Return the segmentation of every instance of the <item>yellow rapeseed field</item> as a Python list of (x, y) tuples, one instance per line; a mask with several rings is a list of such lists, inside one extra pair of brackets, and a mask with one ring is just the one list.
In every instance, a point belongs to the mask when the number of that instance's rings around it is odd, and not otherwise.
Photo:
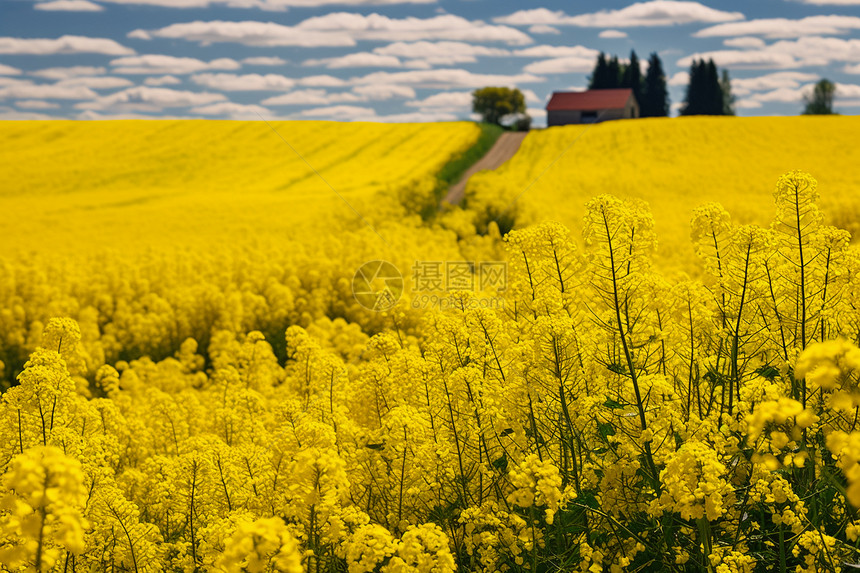
[(0, 122), (0, 210), (4, 215), (4, 251), (93, 249), (111, 245), (127, 251), (150, 246), (179, 245), (201, 247), (224, 238), (233, 243), (245, 235), (266, 236), (298, 236), (332, 228), (333, 221), (357, 216), (336, 194), (335, 190), (367, 216), (374, 214), (371, 205), (380, 191), (395, 191), (434, 176), (449, 159), (474, 143), (480, 131), (473, 123), (397, 124), (314, 122), (251, 122), (170, 120), (166, 121), (111, 121), (91, 123), (70, 121)]
[(694, 257), (689, 245), (689, 227), (693, 209), (706, 202), (719, 201), (739, 222), (767, 224), (773, 216), (771, 196), (773, 181), (790, 167), (810, 171), (829, 192), (822, 197), (822, 207), (832, 222), (857, 234), (860, 230), (860, 150), (856, 143), (860, 128), (860, 117), (806, 117), (705, 118), (699, 117), (610, 122), (590, 126), (568, 126), (530, 133), (515, 158), (495, 172), (484, 172), (471, 179), (467, 188), (467, 199), (474, 210), (515, 216), (520, 226), (549, 219), (577, 228), (590, 198), (602, 192), (649, 202), (660, 241), (659, 256), (672, 258), (674, 266)]
[[(828, 224), (852, 213), (850, 150), (841, 150), (854, 118), (739, 121), (739, 139), (759, 141), (769, 155), (742, 160), (726, 147), (714, 158), (689, 150), (721, 147), (713, 133), (733, 124), (710, 119), (630, 122), (596, 127), (585, 134), (603, 142), (591, 168), (613, 165), (614, 189), (608, 175), (546, 170), (542, 200), (525, 194), (519, 227), (503, 237), (487, 217), (521, 181), (541, 172), (579, 127), (536, 133), (501, 175), (481, 175), (466, 210), (449, 209), (432, 219), (415, 214), (434, 197), (435, 171), (477, 138), (475, 126), (282, 125), (326, 179), (359, 203), (374, 232), (353, 212), (316, 218), (330, 209), (331, 191), (265, 145), (260, 123), (22, 123), (2, 126), (9, 175), (2, 196), (4, 240), (0, 263), (0, 567), (3, 572), (220, 573), (399, 573), (508, 572), (841, 573), (860, 561), (860, 254), (847, 231)], [(406, 282), (399, 305), (370, 310), (353, 293), (355, 269), (378, 258), (392, 262)], [(457, 281), (445, 271), (444, 304), (421, 305), (411, 271), (457, 262)], [(829, 136), (778, 156), (788, 131), (812, 138), (826, 127)], [(369, 292), (395, 296), (396, 275), (387, 265)], [(482, 263), (504, 264), (503, 282), (480, 286)], [(674, 158), (654, 151), (656, 130), (675, 143)], [(791, 165), (805, 161), (824, 173), (821, 181)], [(657, 243), (691, 258), (657, 258)], [(709, 199), (724, 199), (714, 173), (726, 177), (725, 208)], [(637, 163), (635, 168), (605, 158), (612, 153)], [(199, 152), (202, 133), (219, 143)], [(63, 134), (78, 134), (78, 150)]]

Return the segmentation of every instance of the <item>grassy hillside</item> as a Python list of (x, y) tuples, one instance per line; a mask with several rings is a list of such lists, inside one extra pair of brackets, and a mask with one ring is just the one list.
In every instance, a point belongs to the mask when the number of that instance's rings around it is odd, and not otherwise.
[(570, 126), (531, 132), (515, 157), (498, 171), (481, 173), (472, 178), (467, 188), (467, 204), (477, 210), (489, 210), (497, 215), (506, 211), (514, 198), (523, 193), (511, 211), (519, 226), (548, 219), (557, 220), (579, 231), (586, 201), (600, 193), (647, 200), (653, 212), (663, 257), (692, 256), (689, 244), (689, 223), (692, 209), (708, 201), (720, 201), (738, 222), (768, 224), (774, 211), (772, 197), (775, 182), (782, 173), (796, 168), (808, 171), (818, 179), (822, 207), (833, 223), (858, 234), (860, 226), (860, 151), (855, 142), (860, 129), (859, 117), (707, 118), (703, 117), (611, 122), (590, 127)]
[(446, 163), (472, 146), (480, 137), (480, 129), (472, 123), (396, 124), (313, 122), (272, 122), (277, 134), (263, 122), (175, 121), (115, 121), (93, 122), (52, 121), (48, 122), (0, 122), (0, 212), (5, 213), (4, 246), (24, 250), (58, 249), (103, 243), (128, 249), (167, 238), (172, 242), (197, 245), (210, 243), (216, 235), (235, 239), (245, 233), (261, 234), (308, 233), (321, 228), (331, 229), (333, 218), (356, 216), (328, 185), (357, 207), (373, 202), (377, 193), (433, 177)]

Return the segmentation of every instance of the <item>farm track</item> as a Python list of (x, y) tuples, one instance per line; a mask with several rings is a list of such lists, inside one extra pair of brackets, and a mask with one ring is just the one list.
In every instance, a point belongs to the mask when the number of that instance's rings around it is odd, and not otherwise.
[(463, 200), (465, 193), (465, 187), (470, 177), (480, 171), (497, 169), (515, 155), (526, 136), (528, 132), (506, 132), (501, 135), (490, 150), (479, 160), (467, 170), (459, 180), (449, 188), (448, 192), (443, 200), (443, 203), (456, 204)]

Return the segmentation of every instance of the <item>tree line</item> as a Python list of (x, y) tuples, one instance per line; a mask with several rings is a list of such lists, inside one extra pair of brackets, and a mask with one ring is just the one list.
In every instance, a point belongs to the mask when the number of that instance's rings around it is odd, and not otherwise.
[[(608, 56), (603, 51), (599, 54), (589, 80), (588, 90), (630, 88), (640, 106), (640, 117), (668, 117), (670, 110), (670, 101), (667, 81), (662, 62), (657, 52), (650, 54), (646, 73), (642, 74), (639, 57), (633, 49), (627, 62), (620, 60), (616, 55)], [(735, 115), (735, 99), (731, 89), (731, 80), (727, 69), (719, 70), (713, 59), (696, 59), (691, 63), (687, 88), (680, 112), (681, 116), (704, 115)], [(511, 128), (528, 130), (531, 119), (526, 115), (525, 99), (519, 89), (502, 87), (488, 87), (473, 91), (473, 111), (482, 115), (483, 121), (499, 125), (504, 118), (514, 118)], [(822, 79), (815, 86), (812, 92), (804, 97), (805, 106), (803, 115), (815, 115), (833, 114), (833, 102), (836, 86), (828, 80)]]

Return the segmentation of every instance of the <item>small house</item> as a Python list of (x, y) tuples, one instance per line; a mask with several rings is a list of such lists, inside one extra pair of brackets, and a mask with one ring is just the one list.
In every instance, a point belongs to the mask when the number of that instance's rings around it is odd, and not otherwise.
[(547, 127), (560, 125), (593, 123), (617, 119), (639, 118), (639, 106), (631, 88), (623, 89), (609, 89), (589, 90), (581, 92), (554, 92), (546, 107), (547, 113)]

